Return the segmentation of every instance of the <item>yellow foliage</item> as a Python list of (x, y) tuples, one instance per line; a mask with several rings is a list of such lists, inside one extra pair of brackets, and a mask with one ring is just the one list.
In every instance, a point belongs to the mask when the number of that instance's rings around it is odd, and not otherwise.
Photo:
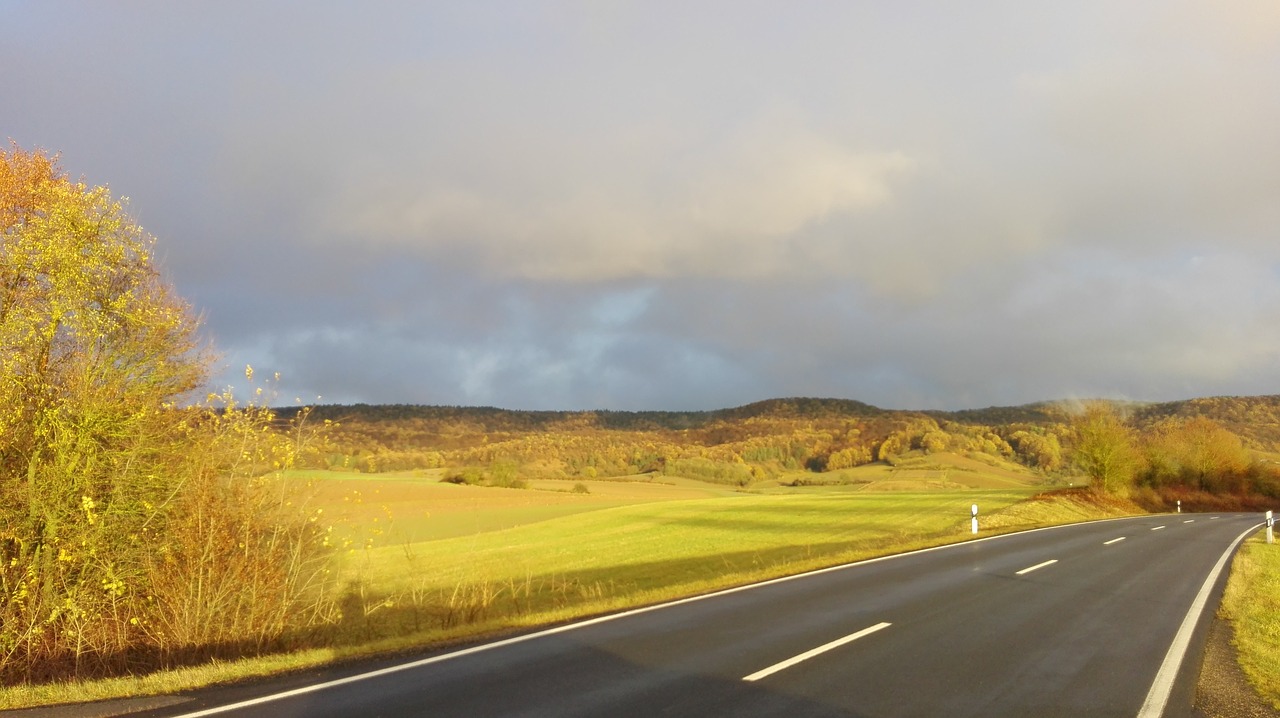
[[(184, 408), (207, 377), (207, 356), (199, 347), (196, 318), (151, 264), (152, 240), (105, 189), (69, 180), (57, 167), (56, 157), (12, 147), (0, 153), (0, 681), (46, 679), (54, 667), (81, 675), (104, 672), (125, 656), (171, 651), (183, 623), (177, 596), (185, 590), (179, 579), (200, 582), (200, 618), (240, 631), (183, 647), (250, 641), (264, 643), (284, 630), (279, 614), (293, 604), (296, 582), (308, 565), (309, 523), (270, 509), (288, 495), (276, 486), (257, 490), (265, 466), (291, 466), (296, 449), (270, 428), (271, 412), (226, 401), (202, 408)], [(267, 616), (235, 611), (221, 596), (245, 596), (246, 587), (258, 591), (245, 600), (265, 600)], [(232, 572), (227, 547), (249, 542), (270, 563), (236, 562)]]

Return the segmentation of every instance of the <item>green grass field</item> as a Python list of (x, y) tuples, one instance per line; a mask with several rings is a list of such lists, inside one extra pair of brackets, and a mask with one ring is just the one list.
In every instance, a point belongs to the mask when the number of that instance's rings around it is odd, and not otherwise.
[[(425, 632), (440, 636), (495, 632), (614, 610), (857, 559), (969, 538), (969, 505), (980, 503), (984, 523), (999, 531), (1093, 517), (1089, 507), (1055, 501), (1053, 510), (1012, 509), (1037, 491), (1025, 482), (1013, 489), (930, 488), (934, 479), (887, 478), (858, 483), (766, 488), (759, 492), (732, 491), (718, 485), (665, 477), (660, 480), (586, 481), (590, 494), (572, 494), (572, 482), (535, 482), (533, 491), (444, 485), (401, 486), (400, 502), (389, 501), (386, 486), (372, 503), (382, 515), (368, 514), (364, 525), (404, 526), (396, 507), (413, 511), (413, 535), (431, 540), (412, 540), (404, 530), (388, 530), (346, 552), (343, 571), (352, 588), (338, 637), (343, 644)], [(336, 492), (344, 481), (333, 477), (327, 481)], [(1011, 483), (1007, 476), (997, 476), (996, 483)]]
[[(556, 576), (580, 583), (609, 582), (624, 594), (643, 593), (681, 583), (719, 582), (738, 573), (819, 557), (867, 551), (897, 544), (905, 539), (921, 540), (958, 532), (966, 527), (972, 500), (999, 510), (1028, 495), (1025, 491), (901, 493), (863, 493), (830, 491), (787, 495), (748, 495), (621, 506), (564, 516), (554, 520), (531, 521), (539, 512), (526, 512), (527, 524), (508, 529), (413, 544), (380, 546), (357, 557), (362, 577), (387, 591), (406, 590), (405, 580), (449, 588), (460, 581), (493, 580), (505, 582), (513, 578)], [(429, 573), (416, 568), (430, 566)]]
[[(341, 537), (358, 540), (362, 545), (371, 537), (376, 545), (397, 545), (485, 533), (602, 509), (651, 502), (730, 496), (736, 493), (728, 487), (676, 478), (635, 477), (611, 480), (530, 480), (530, 489), (509, 489), (441, 483), (436, 476), (422, 472), (370, 475), (346, 472), (312, 471), (292, 473), (292, 477), (313, 482), (313, 504), (320, 506)], [(588, 493), (573, 491), (580, 483)]]
[[(322, 471), (298, 471), (291, 476), (315, 483), (315, 502), (324, 509), (341, 537), (365, 544), (371, 537), (376, 545), (414, 543), (498, 531), (577, 514), (644, 503), (743, 496), (743, 492), (729, 486), (676, 477), (647, 475), (604, 480), (532, 480), (524, 490), (440, 483), (441, 471), (421, 471), (387, 474)], [(836, 491), (930, 493), (976, 489), (1025, 490), (1037, 485), (1040, 479), (1025, 469), (997, 462), (986, 463), (945, 453), (903, 460), (897, 467), (871, 465), (825, 475), (799, 472), (753, 488), (753, 493), (795, 495), (828, 489)], [(800, 477), (812, 485), (801, 487), (784, 486)], [(575, 493), (577, 484), (585, 488), (587, 493)]]

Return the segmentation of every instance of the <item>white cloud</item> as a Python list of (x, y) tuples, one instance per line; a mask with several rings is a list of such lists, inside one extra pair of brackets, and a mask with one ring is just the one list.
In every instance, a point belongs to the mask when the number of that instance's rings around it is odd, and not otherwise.
[(902, 152), (858, 153), (782, 121), (765, 121), (739, 130), (712, 157), (690, 167), (682, 198), (688, 205), (689, 234), (746, 237), (782, 237), (800, 232), (812, 224), (840, 215), (855, 214), (889, 204), (894, 197), (892, 182), (901, 182), (916, 164)]
[[(571, 162), (557, 165), (555, 147), (543, 149), (547, 175), (524, 172), (525, 181), (509, 189), (458, 186), (427, 175), (424, 187), (415, 187), (413, 179), (396, 177), (371, 186), (360, 183), (329, 209), (327, 222), (351, 241), (414, 250), (426, 256), (460, 256), (502, 275), (556, 281), (602, 280), (642, 277), (765, 277), (814, 271), (813, 257), (794, 253), (798, 244), (830, 241), (806, 234), (816, 225), (858, 215), (891, 204), (897, 187), (908, 181), (916, 163), (900, 151), (856, 151), (815, 133), (795, 119), (746, 122), (725, 138), (709, 138), (697, 156), (685, 156), (679, 143), (659, 143), (643, 148), (643, 162), (628, 148), (608, 148), (615, 156), (605, 156), (585, 172)], [(546, 143), (573, 143), (574, 137), (547, 137)], [(848, 268), (828, 265), (820, 268), (828, 273)]]

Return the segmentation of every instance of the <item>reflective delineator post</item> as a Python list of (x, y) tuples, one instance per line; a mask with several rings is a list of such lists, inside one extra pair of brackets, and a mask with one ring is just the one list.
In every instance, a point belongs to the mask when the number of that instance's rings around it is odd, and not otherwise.
[(1274, 543), (1273, 529), (1274, 520), (1272, 511), (1267, 511), (1265, 515), (1266, 519), (1266, 540), (1268, 544)]
[(978, 533), (978, 507), (976, 503), (971, 506), (971, 531), (974, 535)]
[(1177, 513), (1181, 513), (1181, 501), (1177, 499)]

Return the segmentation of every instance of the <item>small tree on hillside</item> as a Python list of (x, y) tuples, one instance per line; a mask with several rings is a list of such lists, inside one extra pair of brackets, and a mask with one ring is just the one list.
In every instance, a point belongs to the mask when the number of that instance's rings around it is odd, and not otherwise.
[(1088, 403), (1074, 423), (1074, 442), (1073, 459), (1076, 467), (1090, 478), (1092, 487), (1097, 491), (1112, 494), (1124, 494), (1132, 483), (1139, 461), (1133, 433), (1110, 403), (1099, 401)]

